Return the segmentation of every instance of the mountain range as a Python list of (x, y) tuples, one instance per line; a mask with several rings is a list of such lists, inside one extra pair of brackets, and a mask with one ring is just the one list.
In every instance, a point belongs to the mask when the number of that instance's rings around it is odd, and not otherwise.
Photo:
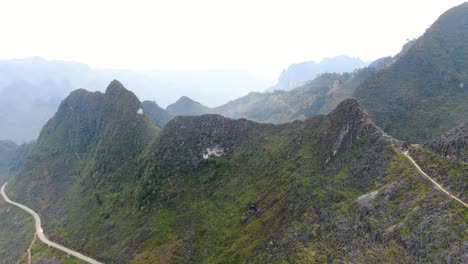
[[(253, 90), (262, 90), (267, 84), (260, 80), (256, 80), (251, 74), (242, 71), (217, 69), (211, 70), (187, 71), (140, 71), (101, 69), (93, 69), (83, 63), (63, 61), (48, 61), (38, 57), (33, 58), (6, 60), (0, 61), (0, 123), (5, 124), (4, 128), (0, 132), (0, 139), (6, 139), (21, 143), (37, 139), (41, 128), (53, 115), (60, 103), (68, 93), (76, 89), (85, 87), (93, 91), (98, 91), (114, 78), (117, 78), (133, 90), (141, 99), (148, 99), (157, 98), (159, 103), (163, 105), (173, 104), (182, 104), (185, 98), (190, 97), (200, 101), (210, 106), (217, 106), (244, 95)], [(351, 71), (366, 64), (360, 60), (344, 56), (339, 56), (334, 58), (326, 59), (320, 63), (308, 62), (292, 65), (281, 74), (280, 81), (275, 87), (279, 87), (286, 75), (295, 80), (288, 83), (302, 83), (314, 79), (317, 74), (329, 71), (336, 72)], [(173, 103), (181, 95), (182, 102)], [(29, 129), (21, 129), (27, 125)], [(185, 112), (191, 112), (188, 108)]]
[(173, 102), (182, 95), (190, 96), (211, 106), (215, 106), (243, 95), (253, 90), (260, 90), (266, 87), (266, 83), (253, 77), (250, 73), (244, 71), (215, 69), (211, 70), (181, 71), (138, 71), (107, 69), (94, 69), (82, 63), (63, 61), (51, 61), (36, 57), (31, 58), (0, 61), (0, 123), (4, 125), (0, 131), (0, 139), (13, 141), (18, 144), (36, 140), (43, 125), (52, 117), (60, 103), (70, 92), (79, 88), (86, 88), (92, 91), (101, 91), (111, 81), (116, 78), (128, 86), (141, 98), (146, 99), (158, 98), (158, 103), (165, 105)]
[(372, 115), (375, 121), (387, 132), (399, 138), (416, 142), (428, 141), (440, 135), (468, 119), (468, 89), (465, 85), (468, 80), (468, 46), (466, 40), (466, 33), (468, 29), (468, 2), (446, 12), (426, 31), (424, 35), (417, 39), (404, 55), (389, 67), (370, 77), (359, 87), (354, 94), (366, 107)]
[[(58, 109), (42, 128), (36, 143), (19, 147), (11, 141), (0, 141), (0, 183), (8, 181), (6, 192), (11, 199), (31, 208), (40, 215), (45, 233), (50, 239), (105, 263), (151, 264), (156, 263), (468, 263), (468, 216), (466, 187), (468, 171), (466, 146), (468, 112), (466, 95), (467, 57), (468, 2), (445, 12), (420, 38), (406, 44), (398, 55), (381, 59), (364, 68), (348, 73), (325, 73), (295, 89), (268, 93), (252, 93), (218, 107), (208, 107), (185, 96), (164, 109), (153, 101), (142, 101), (116, 79), (111, 82), (104, 91), (75, 90), (59, 103)], [(34, 231), (33, 221), (25, 213), (1, 200), (0, 208), (0, 258), (9, 262), (25, 263)], [(32, 261), (38, 263), (74, 263), (78, 261), (35, 241), (32, 250)]]
[(342, 55), (331, 58), (326, 58), (319, 62), (309, 61), (293, 64), (286, 69), (282, 71), (277, 83), (265, 91), (272, 92), (280, 90), (287, 91), (291, 90), (306, 83), (307, 82), (314, 79), (319, 75), (327, 72), (332, 73), (340, 73), (351, 72), (357, 69), (366, 67), (368, 63), (364, 62), (358, 58), (354, 58)]
[[(313, 262), (349, 261), (354, 262), (378, 262), (391, 259), (398, 263), (420, 262), (462, 261), (464, 254), (462, 244), (467, 234), (456, 230), (466, 230), (466, 211), (424, 180), (401, 152), (404, 144), (386, 134), (374, 124), (362, 105), (352, 98), (344, 101), (328, 115), (317, 115), (302, 121), (277, 125), (257, 123), (243, 119), (235, 120), (216, 115), (177, 117), (161, 129), (141, 110), (143, 106), (134, 95), (116, 81), (112, 81), (105, 93), (77, 90), (63, 101), (54, 117), (46, 124), (32, 152), (18, 173), (9, 183), (8, 194), (38, 211), (51, 239), (81, 251), (107, 263), (154, 263), (155, 258), (162, 262)], [(441, 173), (461, 174), (467, 165), (455, 160), (460, 166), (452, 168), (441, 167)], [(412, 147), (422, 161), (434, 154), (430, 149)], [(458, 187), (449, 183), (445, 185), (457, 191)], [(441, 157), (430, 162), (443, 162), (445, 158)]]
[(198, 103), (186, 99), (178, 101), (170, 107), (178, 111), (168, 111), (173, 115), (195, 115), (214, 113), (233, 118), (245, 118), (259, 122), (280, 123), (302, 120), (316, 114), (326, 114), (336, 107), (341, 101), (349, 97), (357, 98), (367, 109), (377, 124), (394, 137), (416, 143), (428, 142), (468, 119), (468, 90), (466, 85), (468, 76), (468, 46), (465, 33), (468, 29), (467, 18), (468, 3), (465, 3), (444, 13), (420, 38), (410, 41), (404, 45), (400, 53), (392, 57), (386, 57), (378, 60), (366, 67), (349, 73), (325, 73), (301, 86), (289, 91), (278, 91), (271, 93), (252, 93), (221, 106), (211, 109), (199, 105), (193, 108)]

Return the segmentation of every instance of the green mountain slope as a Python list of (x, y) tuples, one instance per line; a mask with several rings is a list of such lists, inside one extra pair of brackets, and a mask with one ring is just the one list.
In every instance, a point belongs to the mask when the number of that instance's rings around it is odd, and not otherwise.
[(274, 92), (268, 92), (264, 93), (252, 92), (245, 96), (214, 108), (209, 108), (186, 97), (182, 97), (179, 101), (169, 106), (166, 110), (174, 116), (180, 116), (210, 114), (218, 114), (235, 119), (244, 118), (258, 122), (279, 124), (289, 122), (296, 120), (303, 120), (311, 116), (318, 114), (326, 114), (332, 111), (339, 103), (348, 98), (352, 97), (357, 88), (370, 76), (379, 71), (390, 66), (404, 55), (414, 43), (414, 40), (405, 44), (400, 52), (393, 57), (386, 57), (378, 60), (367, 67), (347, 73), (323, 73), (311, 80), (302, 85), (286, 91), (278, 90)]
[(20, 209), (8, 204), (2, 199), (0, 199), (0, 258), (3, 263), (17, 263), (18, 259), (26, 252), (33, 238), (34, 232), (33, 218), (28, 217), (28, 214)]
[[(17, 190), (23, 191), (11, 193), (13, 198), (26, 203), (41, 213), (50, 237), (58, 240), (66, 245), (72, 245), (87, 252), (97, 253), (110, 241), (119, 239), (128, 235), (124, 231), (127, 226), (126, 219), (131, 217), (131, 212), (122, 210), (134, 194), (131, 187), (137, 179), (138, 155), (143, 149), (157, 134), (160, 129), (143, 113), (141, 104), (133, 93), (129, 92), (115, 80), (108, 87), (105, 94), (99, 92), (91, 93), (84, 90), (77, 90), (62, 102), (58, 111), (42, 130), (35, 148), (17, 176), (9, 183)], [(112, 212), (119, 212), (118, 222), (109, 223)], [(77, 237), (90, 239), (88, 244), (76, 244)], [(117, 243), (114, 246), (125, 253), (125, 245)], [(116, 258), (120, 256), (108, 248), (108, 254)], [(106, 232), (111, 229), (118, 230), (120, 232)], [(27, 197), (19, 194), (23, 192), (28, 193)], [(131, 232), (130, 240), (136, 235)], [(114, 210), (114, 205), (122, 209)]]
[(139, 110), (142, 106), (131, 92), (126, 91), (118, 82), (112, 82), (105, 94), (77, 90), (71, 94), (61, 105), (57, 113), (44, 128), (35, 148), (21, 170), (9, 183), (7, 191), (12, 198), (26, 204), (41, 214), (45, 230), (50, 238), (108, 263), (213, 263), (232, 262), (270, 263), (289, 262), (308, 263), (341, 262), (363, 263), (462, 262), (466, 249), (463, 244), (468, 238), (467, 210), (432, 187), (397, 149), (401, 144), (381, 131), (357, 101), (348, 98), (329, 114), (281, 125), (263, 124), (245, 120), (233, 120), (217, 115), (177, 117), (160, 130)]
[(160, 107), (159, 107), (157, 103), (153, 101), (143, 101), (142, 103), (144, 111), (158, 126), (165, 126), (168, 122), (174, 118), (174, 116), (164, 109)]
[(0, 180), (3, 180), (2, 181), (7, 178), (10, 174), (10, 165), (12, 162), (16, 152), (17, 146), (14, 142), (10, 141), (0, 141)]
[(244, 118), (257, 122), (278, 124), (289, 122), (296, 120), (303, 120), (311, 116), (318, 114), (326, 114), (330, 112), (342, 101), (353, 96), (353, 94), (359, 85), (376, 72), (387, 67), (392, 64), (404, 55), (414, 42), (413, 40), (404, 45), (400, 53), (393, 57), (388, 57), (380, 59), (368, 67), (362, 68), (349, 73), (324, 73), (294, 89), (287, 89), (290, 91), (279, 91), (262, 93), (254, 92), (215, 108), (209, 108), (186, 97), (181, 98), (175, 103), (169, 106), (166, 110), (174, 116), (178, 116), (210, 114), (218, 114), (235, 119)]
[(261, 93), (253, 92), (245, 96), (215, 108), (208, 108), (186, 97), (182, 98), (177, 102), (169, 106), (166, 110), (176, 116), (199, 115), (211, 113), (212, 114), (218, 114), (235, 119), (244, 118), (257, 122), (278, 124), (289, 122), (296, 120), (303, 120), (312, 115), (329, 113), (342, 101), (347, 98), (351, 97), (357, 86), (376, 70), (375, 68), (364, 68), (351, 73), (325, 73), (310, 81), (304, 85), (290, 91), (278, 91), (271, 93)]
[(425, 145), (428, 147), (428, 148), (441, 155), (448, 158), (457, 159), (468, 163), (468, 121), (452, 129), (443, 135), (437, 138), (433, 141)]
[(425, 148), (412, 147), (411, 151), (417, 159), (419, 163), (423, 165), (424, 170), (432, 175), (441, 183), (449, 189), (449, 191), (468, 201), (468, 122), (466, 122), (461, 125), (451, 130), (429, 143), (425, 144)]
[(25, 143), (17, 146), (14, 142), (10, 141), (6, 141), (0, 140), (0, 184), (6, 181), (18, 171), (20, 167), (24, 162), (34, 146), (35, 142)]
[(378, 125), (395, 137), (414, 142), (423, 142), (434, 138), (468, 119), (468, 57), (468, 44), (466, 32), (468, 32), (468, 2), (445, 12), (426, 32), (423, 36), (416, 40), (407, 53), (389, 67), (372, 76), (357, 89), (355, 95), (367, 108)]
[[(232, 118), (246, 118), (257, 122), (282, 123), (304, 119), (313, 115), (330, 113), (342, 100), (354, 96), (365, 106), (377, 124), (394, 137), (415, 143), (428, 142), (468, 119), (468, 42), (466, 36), (468, 29), (468, 2), (445, 12), (420, 38), (406, 43), (399, 54), (393, 57), (382, 58), (368, 67), (351, 73), (339, 74), (331, 73), (323, 74), (302, 86), (288, 92), (262, 93), (252, 93), (216, 108), (210, 109), (202, 106), (186, 98), (191, 103), (184, 109), (184, 104), (177, 104), (179, 108), (178, 112), (184, 115), (196, 115), (210, 113), (219, 114)], [(173, 115), (183, 115), (174, 112)]]
[(210, 108), (207, 107), (185, 96), (180, 97), (175, 103), (168, 105), (166, 109), (171, 115), (176, 116), (189, 116), (200, 115), (205, 114), (210, 112)]

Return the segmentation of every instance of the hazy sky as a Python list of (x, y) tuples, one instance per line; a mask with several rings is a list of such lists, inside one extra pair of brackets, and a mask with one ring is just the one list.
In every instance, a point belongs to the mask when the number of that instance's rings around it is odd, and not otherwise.
[(345, 54), (369, 61), (383, 56), (396, 54), (406, 39), (420, 36), (438, 16), (448, 9), (463, 2), (459, 0), (369, 0), (339, 1), (335, 0), (307, 1), (292, 0), (278, 1), (235, 0), (231, 1), (213, 0), (118, 1), (86, 0), (74, 1), (56, 0), (27, 1), (19, 0), (0, 1), (0, 59), (6, 59), (18, 57), (39, 56), (49, 59), (73, 60), (86, 63), (93, 67), (102, 67), (140, 69), (202, 69), (211, 68), (244, 69), (261, 76), (275, 79), (280, 70), (295, 62), (320, 59)]

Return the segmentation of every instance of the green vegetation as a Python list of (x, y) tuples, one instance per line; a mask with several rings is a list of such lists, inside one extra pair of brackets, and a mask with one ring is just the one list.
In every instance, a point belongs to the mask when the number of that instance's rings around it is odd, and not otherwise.
[(21, 255), (25, 253), (29, 246), (33, 238), (34, 230), (34, 226), (33, 219), (25, 212), (20, 209), (6, 203), (0, 198), (0, 258), (3, 263), (14, 263), (19, 259)]
[(172, 115), (198, 115), (210, 113), (217, 114), (232, 118), (244, 118), (258, 122), (283, 123), (299, 120), (318, 114), (328, 114), (343, 100), (350, 97), (358, 98), (369, 112), (377, 125), (396, 138), (414, 143), (428, 142), (468, 119), (468, 59), (468, 42), (465, 35), (468, 4), (465, 3), (446, 12), (419, 39), (408, 41), (397, 56), (382, 58), (366, 68), (345, 74), (327, 73), (323, 74), (302, 86), (287, 92), (279, 91), (272, 93), (252, 93), (221, 106), (211, 109), (184, 97), (167, 109)]
[[(327, 73), (292, 91), (263, 94), (253, 93), (218, 108), (210, 109), (185, 97), (164, 110), (150, 102), (142, 103), (117, 81), (112, 81), (105, 93), (76, 90), (61, 103), (58, 111), (42, 130), (36, 145), (28, 156), (30, 147), (19, 148), (9, 142), (0, 142), (0, 180), (5, 180), (20, 168), (8, 185), (7, 192), (12, 199), (30, 206), (41, 215), (45, 231), (51, 239), (106, 263), (461, 263), (465, 260), (468, 237), (468, 210), (433, 187), (399, 150), (407, 145), (383, 132), (414, 142), (426, 141), (467, 119), (467, 48), (465, 38), (468, 3), (447, 12), (419, 39), (409, 43), (398, 56), (381, 60), (375, 66), (344, 74)], [(466, 186), (468, 171), (466, 156), (467, 128), (464, 124), (424, 146), (410, 146), (410, 154), (423, 169), (453, 193), (466, 200)], [(1, 260), (24, 262), (26, 250), (34, 232), (31, 218), (19, 210), (0, 202), (0, 245)], [(33, 262), (79, 263), (76, 260), (36, 242), (33, 248)], [(354, 99), (346, 99), (354, 94), (363, 102), (364, 106)], [(216, 114), (246, 119), (234, 120)], [(256, 123), (247, 119), (280, 125)], [(383, 130), (373, 123), (371, 115)]]
[(207, 107), (185, 96), (183, 96), (180, 98), (174, 103), (168, 106), (167, 105), (166, 111), (173, 116), (190, 116), (201, 115), (206, 114), (210, 112), (210, 108)]
[(410, 150), (412, 156), (418, 164), (421, 164), (421, 168), (443, 186), (455, 195), (466, 201), (468, 197), (466, 192), (468, 179), (468, 163), (454, 159), (445, 158), (424, 148), (412, 146)]
[[(217, 115), (175, 118), (162, 129), (154, 125), (149, 117), (137, 112), (141, 105), (133, 94), (127, 91), (117, 82), (112, 82), (104, 95), (80, 90), (73, 93), (63, 102), (58, 112), (44, 128), (33, 152), (16, 177), (11, 180), (7, 191), (13, 198), (33, 208), (43, 216), (44, 228), (51, 239), (108, 263), (204, 263), (237, 262), (269, 263), (313, 261), (320, 262), (360, 262), (365, 261), (426, 262), (462, 259), (461, 241), (466, 240), (466, 210), (433, 189), (395, 149), (399, 142), (387, 136), (375, 125), (359, 103), (351, 99), (346, 100), (328, 115), (280, 125), (262, 124), (244, 120), (233, 120)], [(205, 157), (214, 148), (220, 156)], [(377, 191), (375, 196), (364, 196)], [(445, 238), (435, 245), (439, 237)]]
[(461, 125), (452, 129), (443, 135), (437, 138), (433, 141), (428, 143), (426, 146), (430, 149), (444, 157), (461, 161), (468, 162), (468, 122), (466, 122)]
[[(31, 250), (31, 263), (49, 263), (72, 264), (85, 264), (85, 262), (74, 257), (66, 254), (60, 251), (53, 248), (49, 247), (41, 242), (40, 240), (36, 239)], [(27, 263), (28, 257), (26, 253), (21, 256), (17, 262), (18, 264)]]
[(326, 73), (319, 76), (313, 80), (297, 88), (290, 91), (278, 91), (271, 93), (261, 93), (253, 92), (241, 98), (231, 101), (224, 105), (214, 108), (208, 108), (188, 98), (184, 97), (172, 105), (168, 106), (167, 111), (174, 116), (191, 116), (211, 113), (237, 119), (244, 118), (258, 122), (276, 124), (290, 122), (296, 120), (303, 120), (311, 116), (318, 114), (326, 114), (330, 112), (343, 100), (350, 97), (358, 85), (364, 81), (368, 76), (375, 72), (375, 68), (364, 68), (351, 73)]
[(24, 162), (34, 146), (34, 142), (21, 144), (22, 145), (17, 145), (11, 141), (4, 141), (0, 140), (0, 184), (5, 182), (18, 171), (20, 167)]
[(10, 168), (11, 164), (16, 152), (17, 146), (14, 142), (8, 141), (0, 141), (0, 182), (2, 182), (9, 178), (10, 174)]
[(166, 125), (169, 121), (173, 119), (174, 116), (167, 111), (162, 108), (158, 106), (156, 102), (147, 101), (143, 101), (142, 104), (145, 112), (157, 125), (162, 127)]
[(394, 137), (412, 142), (426, 142), (442, 134), (468, 119), (468, 59), (468, 47), (465, 33), (467, 29), (466, 23), (468, 11), (468, 2), (445, 12), (426, 32), (423, 36), (416, 40), (404, 55), (389, 67), (371, 76), (361, 84), (354, 95), (359, 99), (370, 113), (377, 124)]

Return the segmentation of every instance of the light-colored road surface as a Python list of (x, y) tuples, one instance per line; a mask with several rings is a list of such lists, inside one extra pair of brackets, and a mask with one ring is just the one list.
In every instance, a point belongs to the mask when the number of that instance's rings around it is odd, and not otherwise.
[(5, 201), (22, 209), (32, 215), (35, 221), (36, 234), (41, 241), (49, 246), (53, 247), (70, 255), (87, 262), (93, 264), (102, 264), (102, 263), (86, 256), (78, 252), (72, 250), (56, 243), (49, 240), (44, 234), (43, 230), (41, 226), (41, 220), (38, 214), (27, 206), (11, 201), (8, 197), (5, 192), (5, 187), (7, 184), (6, 182), (1, 188), (1, 194)]
[(437, 182), (433, 179), (420, 168), (419, 166), (412, 158), (408, 153), (408, 151), (403, 151), (402, 153), (409, 159), (419, 172), (421, 174), (425, 177), (438, 189), (447, 195), (451, 198), (455, 200), (467, 208), (468, 208), (468, 204), (464, 202), (454, 195), (452, 194), (444, 188)]

